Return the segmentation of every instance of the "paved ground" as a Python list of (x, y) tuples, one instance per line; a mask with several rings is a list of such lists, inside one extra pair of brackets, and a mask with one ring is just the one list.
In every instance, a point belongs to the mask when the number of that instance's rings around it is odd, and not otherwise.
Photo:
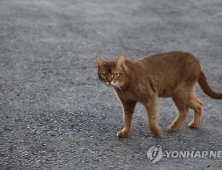
[(171, 99), (160, 99), (159, 106), (159, 123), (163, 129), (163, 134), (161, 138), (155, 138), (147, 128), (145, 110), (141, 105), (137, 105), (131, 137), (124, 139), (116, 139), (116, 132), (123, 127), (122, 111), (120, 105), (112, 89), (105, 87), (98, 80), (96, 74), (96, 64), (93, 58), (97, 55), (110, 60), (116, 59), (119, 54), (124, 53), (128, 58), (135, 59), (152, 54), (175, 50), (189, 51), (201, 60), (210, 85), (215, 91), (222, 92), (222, 28), (222, 2), (218, 0), (187, 1), (177, 0), (123, 0), (119, 1), (89, 0), (80, 1), (68, 0), (1, 0), (0, 5), (0, 170), (25, 170), (50, 169), (54, 170), (89, 169), (222, 169), (222, 158), (182, 158), (166, 157), (152, 165), (147, 158), (146, 153), (150, 146), (162, 145), (163, 151), (222, 151), (222, 101), (216, 101), (206, 97), (198, 87), (196, 91), (198, 96), (204, 103), (204, 113), (201, 127), (197, 130), (190, 130), (187, 126), (192, 117), (191, 111), (180, 130), (175, 133), (170, 133), (165, 130), (177, 114)]

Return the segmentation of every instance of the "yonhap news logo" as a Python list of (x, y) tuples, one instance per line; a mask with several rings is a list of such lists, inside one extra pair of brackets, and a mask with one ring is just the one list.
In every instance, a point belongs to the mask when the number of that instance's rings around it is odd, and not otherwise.
[(192, 150), (172, 151), (163, 151), (162, 146), (158, 145), (154, 146), (152, 146), (148, 149), (147, 153), (147, 157), (150, 163), (156, 163), (162, 159), (163, 157), (175, 159), (177, 158), (180, 159), (187, 159), (192, 158), (199, 159), (197, 158), (202, 159), (206, 158), (213, 159), (222, 159), (222, 151), (198, 151)]
[(159, 145), (155, 146), (152, 146), (148, 149), (147, 153), (147, 157), (150, 162), (151, 163), (155, 163), (161, 160), (163, 156), (162, 149), (163, 148)]

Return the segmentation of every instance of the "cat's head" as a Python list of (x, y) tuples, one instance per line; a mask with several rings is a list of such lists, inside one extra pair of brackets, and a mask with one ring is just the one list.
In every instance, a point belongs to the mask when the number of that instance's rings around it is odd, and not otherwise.
[(105, 61), (100, 58), (101, 57), (96, 57), (96, 60), (98, 68), (98, 77), (101, 82), (108, 86), (112, 86), (116, 89), (122, 90), (123, 87), (126, 82), (128, 69), (125, 63), (125, 57), (122, 55), (120, 55), (118, 59), (115, 61)]

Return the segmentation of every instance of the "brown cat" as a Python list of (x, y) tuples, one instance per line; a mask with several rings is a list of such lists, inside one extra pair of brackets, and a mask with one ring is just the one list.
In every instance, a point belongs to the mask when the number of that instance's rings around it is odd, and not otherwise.
[(179, 113), (177, 117), (168, 128), (171, 131), (177, 131), (185, 119), (189, 108), (194, 110), (194, 118), (189, 124), (189, 128), (198, 128), (201, 122), (202, 110), (202, 102), (195, 96), (194, 89), (195, 82), (198, 82), (203, 91), (209, 96), (214, 99), (222, 99), (222, 94), (216, 93), (209, 87), (200, 63), (192, 54), (186, 52), (175, 51), (167, 53), (159, 54), (137, 60), (134, 61), (127, 59), (122, 55), (115, 61), (105, 61), (98, 57), (96, 58), (98, 69), (98, 79), (105, 84), (114, 88), (122, 104), (124, 113), (125, 125), (122, 131), (117, 132), (117, 137), (127, 137), (130, 133), (131, 129), (131, 125), (134, 109), (137, 102), (141, 102), (145, 107), (147, 111), (150, 130), (157, 136), (161, 135), (161, 129), (157, 122), (157, 103), (158, 97), (172, 97), (173, 100), (178, 109)]

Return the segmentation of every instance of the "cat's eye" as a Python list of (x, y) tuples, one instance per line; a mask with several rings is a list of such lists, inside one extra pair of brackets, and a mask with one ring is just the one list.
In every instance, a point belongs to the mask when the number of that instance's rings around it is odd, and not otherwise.
[(115, 73), (114, 72), (113, 77), (119, 77), (120, 73)]
[(100, 73), (101, 77), (105, 78), (106, 76), (106, 74), (104, 73)]

